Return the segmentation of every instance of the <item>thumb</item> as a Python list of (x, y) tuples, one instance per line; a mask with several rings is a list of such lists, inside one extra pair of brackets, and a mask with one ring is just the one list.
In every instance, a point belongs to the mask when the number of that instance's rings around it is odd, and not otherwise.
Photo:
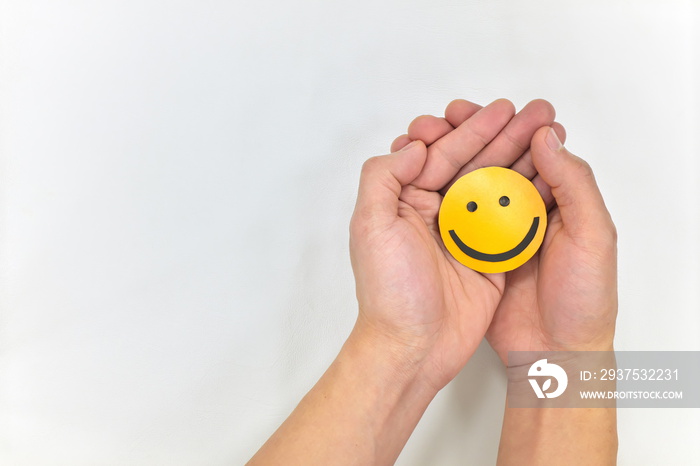
[(388, 155), (372, 157), (363, 164), (355, 213), (360, 219), (372, 218), (376, 220), (385, 219), (390, 222), (398, 215), (399, 198), (402, 187), (412, 182), (420, 173), (425, 163), (427, 156), (427, 148), (422, 141), (417, 140), (409, 144), (399, 151)]
[(532, 159), (536, 169), (542, 178), (551, 188), (552, 194), (558, 206), (564, 227), (569, 233), (578, 236), (583, 234), (589, 236), (607, 227), (614, 227), (591, 168), (587, 162), (571, 153), (564, 147), (551, 127), (543, 127), (538, 130), (533, 137), (531, 144)]

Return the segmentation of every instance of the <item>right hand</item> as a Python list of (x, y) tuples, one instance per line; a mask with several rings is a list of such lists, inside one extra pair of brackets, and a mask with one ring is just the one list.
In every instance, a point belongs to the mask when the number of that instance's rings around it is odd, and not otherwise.
[(486, 336), (491, 345), (506, 365), (509, 351), (612, 351), (617, 309), (617, 295), (616, 230), (589, 165), (566, 150), (551, 128), (542, 128), (533, 137), (531, 149), (533, 162), (540, 176), (550, 188), (545, 192), (552, 204), (548, 217), (548, 226), (543, 243), (537, 254), (521, 267), (508, 273), (505, 291)]

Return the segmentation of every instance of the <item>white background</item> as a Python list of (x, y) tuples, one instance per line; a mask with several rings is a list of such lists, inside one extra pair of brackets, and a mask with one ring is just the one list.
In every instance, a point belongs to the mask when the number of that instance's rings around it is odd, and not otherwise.
[[(700, 350), (700, 213), (698, 7), (689, 1), (385, 1), (284, 1), (256, 2), (135, 0), (81, 1), (4, 0), (0, 5), (1, 297), (0, 330), (0, 465), (224, 465), (244, 463), (277, 427), (333, 359), (354, 321), (356, 306), (347, 249), (348, 229), (361, 164), (366, 157), (387, 152), (389, 144), (420, 113), (440, 114), (450, 100), (463, 97), (483, 104), (504, 96), (520, 107), (535, 97), (551, 100), (569, 133), (568, 148), (591, 162), (619, 230), (620, 312), (616, 344), (618, 350)], [(398, 461), (402, 465), (493, 464), (496, 456), (505, 388), (504, 370), (488, 345), (483, 345), (464, 371), (436, 397)], [(700, 461), (700, 410), (626, 409), (619, 412), (620, 465), (689, 464)]]

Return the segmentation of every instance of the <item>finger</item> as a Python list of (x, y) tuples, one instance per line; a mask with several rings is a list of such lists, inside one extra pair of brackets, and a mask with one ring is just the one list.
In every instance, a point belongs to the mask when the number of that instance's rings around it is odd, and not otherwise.
[(373, 157), (369, 159), (363, 164), (353, 222), (373, 221), (375, 225), (387, 224), (393, 221), (397, 215), (402, 187), (412, 182), (419, 174), (425, 162), (427, 154), (426, 146), (420, 141), (415, 141), (397, 152), (388, 155)]
[[(512, 119), (507, 125), (482, 152), (465, 164), (455, 176), (450, 185), (460, 177), (467, 173), (480, 168), (491, 166), (499, 166), (508, 167), (524, 154), (529, 147), (532, 137), (539, 128), (550, 125), (554, 122), (555, 112), (553, 106), (545, 100), (539, 99), (529, 103), (519, 112)], [(449, 188), (449, 184), (445, 189)]]
[(436, 117), (431, 115), (423, 115), (414, 119), (408, 127), (408, 137), (412, 140), (421, 140), (427, 145), (432, 144), (455, 128), (443, 118)]
[(463, 99), (456, 99), (449, 103), (445, 110), (445, 118), (453, 127), (457, 127), (473, 115), (482, 108), (482, 106)]
[[(528, 166), (522, 168), (522, 171), (512, 167), (510, 168), (518, 171), (525, 176), (531, 179), (541, 196), (548, 212), (556, 205), (553, 195), (551, 191), (551, 187), (547, 184), (537, 172), (532, 160), (532, 153), (530, 149), (519, 161), (526, 158)], [(566, 132), (564, 127), (560, 124), (555, 122), (552, 127), (563, 144), (566, 142)], [(532, 172), (534, 175), (528, 177)]]
[(590, 166), (583, 160), (572, 154), (563, 146), (555, 132), (551, 127), (545, 127), (537, 131), (532, 141), (532, 157), (536, 168), (543, 181), (550, 186), (553, 197), (558, 207), (565, 230), (574, 238), (594, 238), (612, 226), (612, 222)]
[(445, 112), (446, 118), (441, 118), (430, 115), (422, 115), (413, 120), (408, 129), (408, 135), (410, 140), (421, 140), (427, 145), (432, 144), (461, 124), (475, 113), (482, 108), (481, 106), (462, 99), (452, 100), (446, 108)]
[(555, 131), (557, 135), (562, 143), (563, 144), (566, 142), (567, 134), (565, 127), (561, 124), (557, 122), (554, 122), (551, 126)]
[(532, 182), (538, 191), (542, 198), (546, 208), (547, 212), (556, 206), (556, 203), (550, 187), (542, 178), (542, 177), (538, 175), (533, 178)]
[(391, 153), (396, 152), (403, 148), (412, 142), (411, 138), (406, 134), (405, 134), (398, 137), (393, 141), (391, 145), (390, 150)]
[[(537, 172), (532, 161), (531, 151), (529, 149), (509, 167), (515, 171), (516, 171), (531, 180), (536, 176)], [(555, 122), (551, 125), (564, 145), (566, 139), (566, 132), (564, 128), (561, 124)]]
[(426, 162), (420, 175), (412, 183), (419, 188), (434, 191), (440, 190), (452, 179), (459, 170), (482, 150), (485, 146), (491, 142), (513, 117), (514, 111), (513, 105), (509, 100), (501, 99), (495, 101), (477, 112), (458, 127), (438, 140), (430, 146)]

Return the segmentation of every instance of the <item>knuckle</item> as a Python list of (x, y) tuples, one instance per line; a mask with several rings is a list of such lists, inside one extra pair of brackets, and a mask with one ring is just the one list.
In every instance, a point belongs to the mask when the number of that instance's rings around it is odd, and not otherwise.
[(363, 227), (359, 219), (357, 209), (351, 218), (349, 226), (349, 231), (351, 238), (360, 234)]
[(529, 146), (529, 141), (525, 142), (525, 143), (519, 140), (509, 132), (506, 127), (502, 132), (507, 141), (516, 149), (519, 154), (525, 153)]
[(592, 230), (588, 230), (586, 243), (592, 251), (598, 251), (602, 256), (615, 256), (617, 248), (617, 241), (618, 235), (617, 228), (608, 214), (607, 218), (601, 221), (596, 222), (598, 226)]
[(363, 233), (366, 228), (366, 220), (367, 214), (358, 208), (353, 214), (350, 221), (349, 230), (351, 236), (359, 236)]
[(372, 231), (375, 229), (376, 221), (375, 213), (370, 209), (364, 208), (358, 208), (354, 213), (350, 221), (349, 228), (349, 235), (351, 243), (354, 243), (366, 241), (371, 235)]
[(491, 135), (488, 134), (484, 128), (470, 127), (470, 132), (476, 139), (480, 145), (485, 147), (490, 143), (492, 139)]
[(589, 163), (583, 159), (574, 155), (573, 157), (575, 164), (574, 166), (578, 176), (585, 178), (595, 179), (593, 170)]
[(430, 147), (432, 154), (436, 154), (438, 157), (443, 159), (449, 163), (453, 168), (458, 169), (462, 168), (462, 163), (458, 160), (456, 160), (454, 156), (448, 151), (443, 147), (443, 145), (438, 142)]
[(361, 170), (361, 175), (366, 175), (375, 171), (381, 162), (381, 156), (374, 156), (367, 159), (363, 164)]

